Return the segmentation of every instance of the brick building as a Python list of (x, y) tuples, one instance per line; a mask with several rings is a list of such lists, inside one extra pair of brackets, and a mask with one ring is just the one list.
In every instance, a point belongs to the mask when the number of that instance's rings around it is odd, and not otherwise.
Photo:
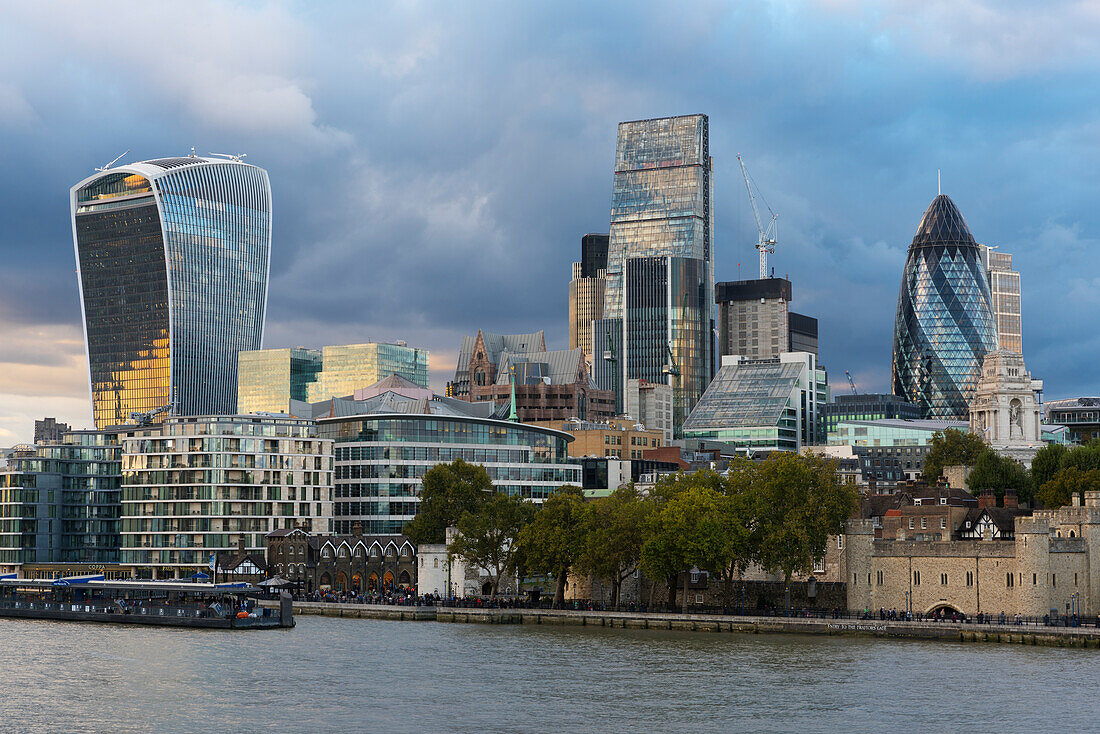
[(270, 574), (281, 576), (295, 583), (297, 590), (306, 593), (325, 591), (359, 593), (380, 592), (417, 584), (416, 548), (406, 537), (398, 535), (363, 535), (360, 527), (356, 527), (351, 535), (315, 535), (300, 528), (275, 530), (267, 535), (267, 563)]
[(479, 331), (476, 337), (465, 337), (460, 351), (455, 380), (448, 385), (449, 395), (473, 402), (510, 403), (514, 390), (517, 420), (525, 423), (573, 418), (596, 421), (610, 419), (615, 413), (615, 399), (613, 390), (600, 390), (592, 379), (582, 349), (547, 350), (543, 332), (525, 335), (495, 335)]

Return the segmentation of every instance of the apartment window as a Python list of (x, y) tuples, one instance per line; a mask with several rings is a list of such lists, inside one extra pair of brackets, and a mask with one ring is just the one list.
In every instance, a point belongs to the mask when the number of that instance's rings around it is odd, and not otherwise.
[(921, 517), (920, 521), (921, 529), (923, 530), (927, 528), (927, 518), (923, 517)]
[(825, 563), (824, 558), (819, 558), (814, 560), (813, 571), (815, 573), (825, 573)]
[(941, 573), (941, 585), (947, 585), (948, 583), (948, 575), (945, 573)]
[(703, 595), (701, 594), (696, 594), (695, 597), (695, 604), (700, 604), (700, 606), (703, 602)]
[(690, 574), (690, 579), (691, 583), (698, 583), (699, 579), (699, 575), (700, 575), (698, 570), (692, 570)]
[(911, 530), (915, 529), (914, 528), (914, 520), (913, 518), (909, 518), (908, 523), (908, 528)]
[(941, 517), (941, 529), (946, 529), (946, 517)]
[(844, 535), (837, 535), (837, 546), (838, 550), (843, 550), (844, 544)]
[(942, 505), (946, 505), (947, 503), (947, 498), (945, 497), (941, 497), (940, 500), (940, 504)]

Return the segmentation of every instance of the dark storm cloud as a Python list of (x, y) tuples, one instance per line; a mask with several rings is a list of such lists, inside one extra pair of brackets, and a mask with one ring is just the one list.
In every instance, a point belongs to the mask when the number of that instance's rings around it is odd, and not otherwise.
[[(742, 152), (768, 202), (780, 213), (780, 245), (772, 263), (794, 281), (796, 309), (821, 319), (822, 358), (837, 382), (850, 369), (863, 390), (887, 389), (893, 314), (906, 245), (935, 190), (936, 168), (979, 239), (1013, 253), (1023, 274), (1025, 356), (1051, 396), (1096, 392), (1094, 369), (1100, 345), (1073, 315), (1096, 306), (1100, 126), (1094, 39), (1100, 20), (1078, 3), (1033, 10), (1029, 4), (834, 0), (799, 3), (557, 3), (534, 7), (515, 3), (261, 4), (191, 3), (185, 8), (143, 4), (8, 5), (0, 19), (0, 137), (5, 157), (0, 172), (0, 316), (5, 321), (0, 363), (33, 363), (35, 343), (42, 343), (42, 365), (71, 364), (53, 395), (86, 400), (67, 195), (70, 186), (128, 147), (130, 160), (188, 152), (243, 152), (270, 172), (275, 198), (275, 230), (267, 346), (398, 339), (429, 348), (440, 381), (462, 335), (479, 327), (505, 332), (544, 329), (557, 347), (565, 344), (567, 280), (583, 232), (607, 230), (617, 121), (700, 111), (710, 115), (716, 189), (718, 278), (751, 277), (755, 271), (754, 233), (735, 155)], [(25, 396), (52, 394), (24, 373), (0, 385), (0, 398), (21, 406), (0, 411), (5, 426), (27, 411)]]

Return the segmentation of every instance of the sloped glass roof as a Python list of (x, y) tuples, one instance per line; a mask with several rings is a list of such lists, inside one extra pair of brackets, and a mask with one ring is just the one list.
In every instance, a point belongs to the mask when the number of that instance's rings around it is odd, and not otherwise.
[(800, 363), (767, 362), (727, 365), (721, 368), (684, 424), (684, 430), (718, 429), (735, 427), (772, 426), (779, 423), (804, 366)]
[(978, 246), (956, 204), (946, 195), (940, 194), (935, 197), (923, 215), (909, 249), (931, 246)]

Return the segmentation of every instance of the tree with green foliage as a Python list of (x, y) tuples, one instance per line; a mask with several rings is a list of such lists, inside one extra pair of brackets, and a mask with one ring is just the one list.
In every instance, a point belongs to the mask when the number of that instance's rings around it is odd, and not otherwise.
[(454, 526), (465, 513), (474, 512), (493, 495), (494, 491), (490, 477), (483, 466), (470, 464), (459, 459), (449, 464), (438, 464), (427, 471), (423, 477), (417, 513), (413, 519), (404, 526), (403, 532), (415, 545), (445, 543), (446, 527)]
[[(714, 490), (707, 487), (694, 487), (686, 486), (658, 509), (649, 519), (647, 536), (641, 550), (641, 566), (650, 577), (676, 579), (680, 573), (684, 573), (684, 586), (682, 596), (682, 611), (686, 611), (687, 597), (688, 571), (700, 558), (700, 522), (703, 514), (714, 511), (718, 495)], [(669, 605), (674, 608), (675, 601), (670, 587)]]
[(841, 482), (836, 469), (836, 461), (820, 455), (808, 454), (801, 456), (784, 452), (775, 452), (759, 466), (752, 492), (753, 510), (760, 533), (759, 562), (768, 571), (781, 571), (788, 589), (787, 606), (789, 610), (789, 584), (795, 572), (810, 573), (815, 560), (824, 556), (829, 537), (840, 533), (858, 505), (858, 493), (852, 486)]
[(474, 567), (483, 569), (489, 574), (492, 591), (491, 598), (495, 598), (499, 589), (500, 578), (504, 573), (517, 570), (517, 562), (520, 552), (518, 541), (522, 531), (531, 521), (536, 511), (536, 507), (520, 498), (502, 493), (495, 493), (474, 511), (466, 511), (457, 522), (458, 534), (448, 547), (448, 552)]
[(1031, 466), (1032, 483), (1035, 488), (1040, 488), (1054, 477), (1062, 467), (1061, 462), (1067, 451), (1067, 447), (1062, 444), (1048, 444), (1039, 449), (1032, 461)]
[(560, 609), (563, 605), (568, 575), (572, 567), (578, 563), (585, 548), (587, 524), (586, 513), (587, 509), (582, 490), (574, 486), (563, 486), (554, 491), (537, 510), (530, 524), (521, 531), (519, 538), (520, 551), (527, 572), (533, 574), (550, 574), (555, 578), (556, 584), (553, 606)]
[(1034, 492), (1032, 477), (1022, 464), (1008, 457), (1002, 456), (988, 446), (979, 456), (967, 478), (967, 485), (972, 494), (978, 495), (981, 490), (993, 489), (998, 501), (1002, 503), (1006, 488), (1015, 489), (1019, 502), (1030, 502)]
[(1084, 472), (1100, 469), (1100, 439), (1093, 439), (1087, 443), (1070, 448), (1062, 457), (1060, 464), (1061, 469), (1072, 467)]
[(981, 436), (950, 428), (943, 431), (934, 433), (929, 450), (924, 460), (922, 478), (925, 483), (933, 485), (939, 480), (945, 466), (956, 465), (973, 466), (987, 446)]
[(647, 520), (653, 504), (651, 500), (647, 500), (631, 483), (621, 487), (607, 496), (590, 502), (585, 515), (584, 546), (577, 564), (577, 570), (610, 580), (612, 585), (612, 604), (617, 607), (620, 603), (622, 582), (638, 567), (647, 526)]
[(1091, 469), (1083, 471), (1075, 466), (1068, 466), (1059, 470), (1054, 477), (1042, 485), (1036, 493), (1036, 497), (1045, 509), (1054, 509), (1071, 503), (1075, 495), (1080, 499), (1083, 505), (1085, 491), (1100, 491), (1100, 469)]

